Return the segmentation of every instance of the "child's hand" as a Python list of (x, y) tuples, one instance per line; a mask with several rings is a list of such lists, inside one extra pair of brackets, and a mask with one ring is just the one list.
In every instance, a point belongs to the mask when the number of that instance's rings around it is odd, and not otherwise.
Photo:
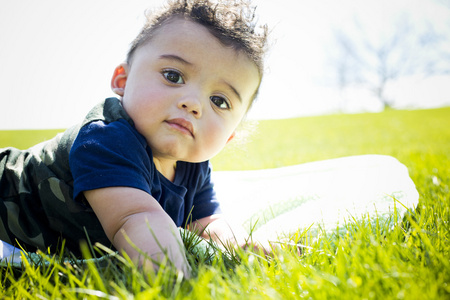
[(301, 248), (291, 241), (283, 241), (255, 240), (245, 232), (242, 227), (230, 225), (222, 215), (214, 215), (195, 221), (187, 229), (198, 232), (203, 238), (215, 240), (215, 242), (228, 248), (231, 243), (231, 247), (240, 247), (246, 250), (257, 252), (262, 252), (267, 256), (274, 256), (279, 251), (285, 247), (292, 247), (301, 256)]
[(219, 245), (223, 246), (226, 248), (234, 248), (238, 247), (257, 252), (262, 251), (266, 254), (269, 255), (273, 250), (269, 242), (263, 243), (251, 240), (243, 228), (239, 226), (233, 226), (227, 221), (223, 215), (213, 215), (208, 217), (198, 220), (190, 224), (188, 228), (190, 230), (198, 233), (202, 237), (206, 239), (211, 239)]
[[(123, 251), (138, 264), (147, 268), (158, 268), (158, 262), (162, 262), (167, 257), (174, 265), (179, 270), (184, 273), (185, 277), (190, 277), (190, 268), (185, 256), (183, 244), (178, 230), (175, 224), (172, 220), (153, 197), (147, 193), (138, 189), (123, 187), (111, 187), (84, 192), (85, 196), (98, 218), (107, 236), (119, 252)], [(137, 247), (153, 259), (156, 263), (152, 264), (146, 263), (142, 256), (135, 248)], [(129, 241), (135, 246), (134, 248)]]

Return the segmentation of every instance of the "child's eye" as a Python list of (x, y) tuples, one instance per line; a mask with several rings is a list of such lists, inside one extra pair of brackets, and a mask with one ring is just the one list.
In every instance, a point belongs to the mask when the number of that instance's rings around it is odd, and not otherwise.
[(172, 83), (179, 84), (184, 84), (184, 80), (182, 76), (179, 72), (173, 70), (163, 71), (163, 77), (164, 75), (165, 79)]
[(210, 99), (214, 105), (221, 109), (230, 109), (230, 105), (227, 101), (227, 100), (221, 97), (217, 96), (211, 96)]

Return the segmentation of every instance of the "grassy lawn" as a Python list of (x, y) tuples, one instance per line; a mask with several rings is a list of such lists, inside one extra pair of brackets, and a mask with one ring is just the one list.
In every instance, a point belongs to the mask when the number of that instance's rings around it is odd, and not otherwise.
[[(143, 274), (125, 259), (119, 257), (100, 262), (66, 263), (55, 256), (46, 256), (47, 266), (27, 264), (20, 269), (9, 267), (0, 269), (0, 292), (6, 298), (120, 299), (124, 298), (229, 299), (450, 299), (450, 108), (415, 111), (390, 111), (374, 114), (335, 115), (282, 120), (261, 121), (245, 142), (237, 140), (212, 161), (216, 170), (229, 170), (269, 168), (358, 154), (384, 154), (394, 156), (407, 166), (420, 194), (420, 202), (416, 213), (399, 224), (381, 223), (376, 226), (363, 222), (348, 225), (347, 234), (323, 233), (311, 240), (302, 239), (306, 230), (301, 228), (296, 236), (309, 246), (300, 257), (288, 244), (270, 258), (248, 252), (239, 251), (233, 255), (219, 254), (213, 258), (190, 251), (194, 239), (187, 237), (185, 241), (195, 276), (188, 280), (182, 280), (168, 267), (163, 266), (157, 274)], [(0, 131), (0, 147), (13, 146), (24, 148), (52, 137), (56, 131)]]

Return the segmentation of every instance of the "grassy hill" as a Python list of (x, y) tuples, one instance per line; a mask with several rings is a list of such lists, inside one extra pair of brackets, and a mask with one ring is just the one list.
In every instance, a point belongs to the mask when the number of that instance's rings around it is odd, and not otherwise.
[(402, 111), (391, 110), (381, 113), (365, 114), (320, 116), (280, 120), (273, 120), (261, 121), (254, 132), (250, 137), (247, 144), (233, 144), (214, 160), (214, 167), (221, 169), (252, 169), (276, 167), (343, 156), (373, 153), (391, 155), (405, 161), (413, 154), (442, 154), (446, 151), (444, 146), (450, 144), (450, 133), (448, 129), (450, 124), (450, 108), (440, 108), (442, 109)]

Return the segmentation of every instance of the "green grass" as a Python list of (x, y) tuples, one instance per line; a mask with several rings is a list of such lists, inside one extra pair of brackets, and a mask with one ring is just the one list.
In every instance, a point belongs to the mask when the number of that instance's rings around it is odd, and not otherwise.
[(52, 138), (58, 133), (64, 131), (64, 129), (54, 129), (50, 130), (6, 130), (0, 131), (0, 148), (9, 147), (14, 147), (20, 149), (26, 149), (36, 144), (43, 142)]
[[(182, 280), (168, 267), (162, 267), (156, 275), (140, 272), (125, 259), (119, 257), (98, 263), (63, 263), (55, 256), (48, 256), (49, 266), (24, 265), (22, 269), (4, 268), (0, 269), (0, 288), (5, 298), (117, 299), (129, 298), (220, 299), (290, 299), (294, 298), (317, 299), (450, 299), (450, 293), (450, 119), (450, 108), (416, 111), (388, 111), (376, 114), (336, 115), (261, 122), (246, 144), (235, 142), (213, 161), (216, 170), (270, 168), (344, 156), (371, 153), (392, 155), (407, 166), (420, 194), (418, 210), (413, 216), (398, 224), (362, 222), (348, 224), (348, 234), (323, 233), (315, 239), (304, 239), (302, 229), (297, 233), (300, 240), (309, 246), (300, 257), (286, 245), (272, 259), (241, 251), (231, 257), (219, 255), (213, 258), (190, 252), (189, 256), (195, 275), (191, 280)], [(0, 147), (12, 145), (25, 148), (36, 142), (50, 138), (55, 132), (39, 131), (25, 137), (28, 132), (12, 132), (0, 132)], [(187, 249), (196, 240), (186, 238)]]

